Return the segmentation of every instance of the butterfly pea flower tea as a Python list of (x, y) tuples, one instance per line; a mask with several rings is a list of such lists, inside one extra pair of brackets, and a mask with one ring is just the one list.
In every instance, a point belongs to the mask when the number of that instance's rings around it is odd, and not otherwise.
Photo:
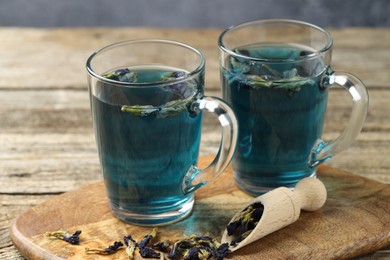
[[(239, 134), (236, 152), (233, 162), (234, 175), (236, 183), (242, 190), (254, 195), (259, 195), (280, 186), (293, 188), (298, 181), (306, 177), (315, 176), (317, 165), (329, 159), (349, 146), (361, 131), (368, 108), (368, 95), (364, 84), (352, 74), (334, 72), (330, 67), (332, 43), (331, 35), (326, 31), (316, 26), (304, 22), (289, 20), (259, 20), (236, 25), (224, 31), (219, 37), (220, 57), (220, 66), (223, 97), (230, 104), (237, 116), (239, 125)], [(340, 86), (349, 92), (353, 101), (353, 108), (349, 122), (340, 136), (336, 140), (326, 141), (322, 139), (325, 117), (327, 109), (328, 91), (331, 86)]]
[[(170, 41), (156, 40), (141, 40), (124, 42), (108, 46), (93, 54), (87, 62), (87, 66), (91, 106), (97, 146), (107, 194), (113, 214), (126, 222), (142, 225), (160, 225), (175, 222), (187, 216), (191, 211), (194, 201), (193, 192), (214, 179), (226, 168), (232, 157), (235, 148), (237, 133), (237, 127), (235, 115), (227, 104), (217, 98), (204, 96), (204, 57), (199, 51), (185, 44)], [(201, 137), (202, 115), (204, 111), (214, 114), (221, 124), (222, 134), (220, 150), (211, 164), (204, 169), (198, 169), (197, 164)]]

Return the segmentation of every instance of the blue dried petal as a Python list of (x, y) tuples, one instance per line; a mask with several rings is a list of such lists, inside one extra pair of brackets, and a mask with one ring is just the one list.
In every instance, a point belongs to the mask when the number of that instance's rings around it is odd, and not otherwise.
[(253, 222), (258, 222), (262, 216), (264, 210), (264, 206), (265, 205), (261, 204), (257, 207), (254, 206), (255, 208), (251, 214), (252, 219), (253, 217)]
[(142, 257), (147, 258), (160, 258), (161, 254), (162, 253), (159, 253), (153, 250), (152, 248), (148, 247), (144, 246), (146, 247), (140, 247), (139, 252)]
[(170, 248), (168, 247), (172, 244), (168, 241), (161, 241), (163, 242), (154, 243), (152, 246), (152, 248), (160, 251), (165, 252)]
[(77, 230), (74, 234), (70, 235), (72, 234), (68, 231), (60, 230), (52, 232), (46, 232), (46, 234), (45, 235), (49, 237), (54, 237), (58, 239), (60, 239), (72, 244), (78, 244), (79, 242), (79, 235), (81, 234), (81, 230)]
[(173, 248), (168, 256), (171, 259), (179, 259), (182, 255), (186, 259), (208, 259), (211, 255), (216, 259), (221, 260), (230, 253), (229, 247), (230, 246), (226, 243), (222, 245), (218, 242), (212, 238), (208, 236), (191, 236), (190, 238), (184, 239), (176, 242)]
[(129, 235), (124, 237), (124, 241), (126, 246), (126, 250), (125, 251), (128, 256), (129, 259), (133, 259), (134, 255), (134, 253), (136, 246), (136, 241)]
[(173, 71), (175, 72), (171, 72), (163, 73), (161, 76), (161, 80), (166, 81), (174, 80), (180, 78), (181, 78), (187, 75), (188, 74), (184, 71)]
[(130, 71), (128, 68), (123, 68), (125, 69), (118, 69), (112, 72), (106, 73), (108, 74), (103, 74), (102, 76), (108, 79), (109, 79), (122, 82), (136, 82), (137, 80), (137, 73), (135, 72)]
[(179, 245), (181, 245), (177, 242), (176, 242), (173, 247), (171, 251), (169, 252), (168, 257), (168, 258), (172, 259), (176, 259), (180, 258), (180, 254), (178, 248), (179, 250)]
[(73, 235), (67, 235), (63, 237), (63, 240), (71, 244), (79, 244), (79, 235), (80, 235), (82, 231), (81, 230), (77, 230)]
[(229, 244), (228, 243), (224, 243), (220, 245), (214, 253), (213, 256), (218, 260), (222, 260), (223, 258), (228, 256), (231, 252), (229, 248)]
[(152, 232), (149, 234), (145, 235), (143, 239), (138, 243), (136, 244), (141, 248), (147, 246), (151, 240), (155, 237), (157, 233), (157, 229), (155, 227)]
[(138, 244), (139, 247), (142, 248), (147, 246), (152, 238), (154, 237), (150, 235), (146, 235)]
[(107, 248), (104, 249), (104, 251), (108, 254), (112, 254), (116, 252), (119, 248), (123, 246), (123, 243), (119, 241), (115, 241), (113, 245), (111, 245)]
[(125, 69), (119, 69), (115, 70), (115, 74), (119, 76), (122, 76), (126, 74), (126, 73), (130, 73), (130, 70), (127, 68), (123, 68)]
[(126, 246), (129, 246), (129, 242), (131, 242), (135, 243), (136, 242), (132, 237), (130, 234), (129, 236), (125, 236), (123, 240), (124, 240)]
[(176, 72), (172, 72), (170, 76), (175, 78), (179, 78), (184, 77), (187, 73), (183, 71), (174, 71)]
[(199, 248), (192, 247), (194, 248), (190, 248), (187, 252), (184, 257), (185, 260), (198, 260), (200, 259), (200, 255), (201, 251)]
[(238, 220), (236, 221), (232, 221), (234, 222), (229, 223), (226, 229), (227, 229), (228, 236), (230, 236), (234, 234), (236, 230), (240, 227), (241, 222)]
[(123, 243), (118, 241), (115, 241), (113, 245), (111, 245), (108, 247), (103, 249), (97, 248), (87, 248), (86, 246), (85, 251), (87, 253), (98, 254), (105, 255), (109, 255), (117, 252), (123, 245)]

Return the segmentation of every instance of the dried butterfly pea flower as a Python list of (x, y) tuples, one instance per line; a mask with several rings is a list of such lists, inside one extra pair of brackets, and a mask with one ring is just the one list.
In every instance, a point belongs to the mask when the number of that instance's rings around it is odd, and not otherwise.
[(144, 236), (144, 237), (141, 241), (136, 244), (139, 248), (139, 252), (142, 257), (147, 258), (160, 258), (162, 254), (158, 252), (154, 251), (154, 249), (150, 247), (148, 247), (148, 245), (151, 241), (151, 240), (157, 236), (157, 228), (154, 228), (151, 233), (148, 234)]
[[(192, 247), (193, 248), (189, 248), (184, 255), (184, 259), (187, 260), (203, 259), (207, 259), (208, 258), (210, 254), (206, 255), (202, 252), (200, 248)], [(207, 251), (206, 253), (208, 253)]]
[(143, 247), (147, 246), (151, 240), (155, 237), (156, 237), (157, 233), (157, 228), (154, 228), (151, 233), (145, 235), (143, 239), (139, 242), (137, 244), (140, 248)]
[[(315, 81), (311, 78), (308, 78), (306, 74), (302, 70), (298, 71), (297, 68), (280, 72), (274, 69), (270, 66), (266, 64), (262, 63), (255, 67), (254, 64), (250, 64), (244, 59), (234, 57), (230, 57), (230, 62), (232, 70), (235, 75), (232, 76), (228, 74), (229, 81), (235, 80), (235, 78), (239, 78), (245, 81), (245, 85), (255, 88), (265, 87), (266, 88), (282, 89), (286, 90), (289, 95), (291, 95), (301, 90), (302, 87), (306, 85), (313, 85)], [(290, 53), (297, 56), (304, 55), (309, 54), (305, 52), (299, 53), (295, 53)], [(236, 53), (242, 54), (243, 50), (235, 50)], [(246, 56), (250, 56), (252, 55), (243, 54)], [(285, 54), (288, 56), (291, 54)]]
[(161, 75), (161, 79), (165, 81), (173, 80), (176, 79), (181, 78), (187, 75), (188, 74), (184, 71), (172, 71), (174, 72), (170, 72), (164, 73), (165, 74)]
[(139, 116), (143, 117), (148, 116), (155, 116), (158, 118), (162, 118), (178, 114), (184, 110), (186, 110), (193, 99), (193, 97), (191, 97), (181, 100), (176, 100), (168, 102), (165, 104), (161, 106), (157, 107), (150, 105), (138, 106), (140, 105), (129, 106), (125, 105), (121, 107), (121, 111), (129, 113), (135, 116)]
[(229, 248), (229, 244), (228, 243), (224, 243), (222, 244), (217, 248), (215, 253), (213, 255), (217, 260), (221, 260), (225, 257), (227, 257), (230, 253), (231, 252)]
[(161, 253), (155, 251), (151, 248), (146, 246), (142, 247), (139, 250), (140, 255), (145, 258), (159, 258), (161, 257)]
[(122, 76), (128, 73), (130, 73), (130, 70), (127, 68), (123, 68), (125, 69), (119, 69), (115, 70), (115, 74), (119, 76)]
[(130, 236), (125, 236), (124, 239), (123, 239), (126, 246), (126, 250), (125, 251), (128, 256), (129, 259), (133, 259), (134, 258), (134, 254), (136, 246), (136, 241), (129, 235)]
[(47, 232), (44, 234), (48, 237), (54, 237), (65, 241), (71, 244), (79, 244), (79, 237), (82, 231), (81, 230), (77, 230), (74, 234), (72, 234), (68, 231), (60, 230), (52, 232)]
[(128, 68), (124, 68), (122, 69), (118, 69), (102, 75), (104, 77), (108, 79), (109, 79), (122, 82), (128, 82), (133, 83), (137, 81), (137, 73), (135, 72), (130, 71)]
[(229, 246), (227, 243), (221, 244), (214, 239), (208, 236), (194, 236), (194, 235), (190, 237), (182, 240), (177, 241), (168, 256), (171, 259), (179, 259), (182, 257), (189, 260), (198, 259), (207, 259), (211, 256), (218, 260), (221, 260), (225, 257), (230, 253)]
[(264, 210), (264, 205), (259, 202), (250, 205), (241, 212), (235, 220), (228, 224), (226, 228), (229, 236), (234, 236), (230, 244), (230, 245), (234, 246), (236, 245), (247, 237), (257, 225), (261, 218)]
[(171, 244), (169, 241), (161, 241), (163, 242), (159, 242), (152, 244), (152, 248), (159, 251), (163, 252), (167, 252)]
[(85, 250), (86, 253), (96, 254), (109, 255), (117, 252), (123, 245), (123, 243), (119, 241), (115, 241), (114, 243), (106, 248), (102, 249), (96, 248), (90, 248), (86, 247)]

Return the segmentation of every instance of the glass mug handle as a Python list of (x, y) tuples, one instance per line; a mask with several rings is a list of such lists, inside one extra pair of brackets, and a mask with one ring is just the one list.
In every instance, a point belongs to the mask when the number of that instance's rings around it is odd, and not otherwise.
[(363, 127), (368, 109), (369, 99), (367, 90), (364, 84), (360, 79), (353, 75), (348, 73), (335, 73), (329, 75), (329, 83), (330, 87), (335, 86), (340, 86), (348, 91), (352, 98), (353, 104), (352, 111), (349, 122), (342, 132), (340, 136), (332, 141), (326, 142), (320, 139), (316, 143), (311, 153), (309, 161), (309, 166), (314, 167), (326, 161), (352, 144), (360, 132)]
[(196, 100), (191, 104), (190, 108), (193, 112), (198, 113), (201, 111), (205, 111), (214, 114), (217, 118), (222, 128), (221, 143), (218, 151), (213, 161), (204, 169), (200, 169), (193, 165), (187, 172), (183, 180), (182, 187), (183, 194), (187, 194), (193, 192), (218, 177), (227, 167), (233, 157), (236, 145), (238, 133), (238, 124), (234, 113), (230, 107), (225, 102), (218, 98), (214, 97), (203, 97)]

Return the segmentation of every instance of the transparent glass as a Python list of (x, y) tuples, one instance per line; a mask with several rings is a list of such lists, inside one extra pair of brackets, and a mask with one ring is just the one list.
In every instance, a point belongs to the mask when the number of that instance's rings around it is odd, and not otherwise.
[[(332, 37), (327, 31), (314, 25), (299, 21), (287, 20), (258, 20), (237, 25), (227, 29), (219, 36), (220, 62), (223, 97), (232, 107), (238, 119), (239, 125), (238, 143), (233, 164), (235, 179), (240, 188), (254, 195), (258, 195), (280, 186), (294, 187), (297, 182), (304, 177), (315, 176), (317, 165), (328, 160), (336, 154), (350, 146), (362, 129), (368, 109), (368, 95), (366, 87), (357, 77), (347, 73), (334, 72), (331, 68)], [(328, 141), (322, 140), (323, 126), (327, 107), (328, 89), (335, 86), (342, 87), (350, 93), (353, 104), (349, 123), (337, 139)]]
[[(194, 191), (211, 181), (223, 172), (233, 157), (237, 136), (237, 121), (230, 107), (223, 101), (217, 98), (204, 96), (204, 73), (205, 61), (201, 52), (187, 45), (176, 42), (160, 40), (141, 40), (122, 42), (108, 46), (91, 55), (87, 62), (88, 81), (93, 122), (101, 167), (103, 173), (107, 194), (113, 214), (126, 222), (141, 225), (162, 225), (178, 221), (190, 214), (194, 201)], [(200, 142), (203, 111), (214, 114), (221, 125), (221, 144), (219, 150), (211, 164), (204, 169), (199, 169), (197, 165)], [(118, 80), (117, 75), (127, 76), (125, 81)]]

